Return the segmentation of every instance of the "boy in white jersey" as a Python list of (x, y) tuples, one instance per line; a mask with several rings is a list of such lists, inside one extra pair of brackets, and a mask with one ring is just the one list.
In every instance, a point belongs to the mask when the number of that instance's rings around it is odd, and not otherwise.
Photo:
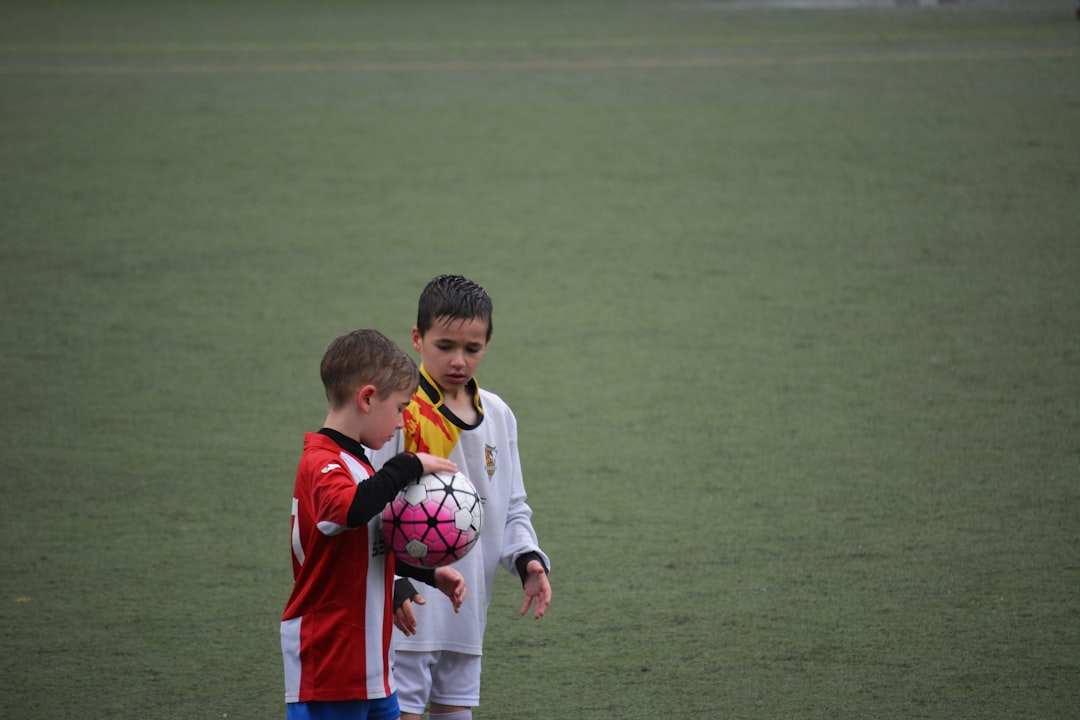
[(470, 720), (479, 700), (482, 646), (488, 607), (498, 566), (519, 577), (524, 588), (523, 616), (535, 602), (534, 618), (543, 617), (553, 596), (548, 577), (549, 559), (540, 549), (532, 523), (520, 466), (515, 415), (497, 395), (479, 387), (474, 376), (492, 336), (492, 301), (482, 287), (460, 276), (446, 275), (433, 279), (422, 292), (411, 343), (421, 356), (420, 386), (404, 414), (405, 428), (373, 460), (375, 467), (399, 451), (425, 452), (451, 459), (470, 479), (484, 500), (484, 521), (479, 542), (467, 556), (452, 566), (464, 575), (469, 592), (457, 616), (450, 604), (434, 598), (429, 604), (416, 597), (409, 580), (399, 579), (395, 591), (394, 673), (403, 720), (418, 720), (427, 706), (431, 720)]

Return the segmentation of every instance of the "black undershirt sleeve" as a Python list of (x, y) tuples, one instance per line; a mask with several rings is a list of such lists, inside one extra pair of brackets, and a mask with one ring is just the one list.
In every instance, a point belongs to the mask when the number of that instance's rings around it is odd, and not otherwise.
[(407, 600), (411, 600), (418, 594), (415, 587), (409, 579), (409, 576), (435, 588), (435, 570), (431, 568), (419, 568), (402, 563), (396, 563), (396, 573), (401, 576), (395, 580), (393, 598), (393, 607), (395, 611)]
[(515, 565), (523, 586), (527, 577), (527, 567), (530, 561), (536, 560), (540, 563), (544, 570), (545, 574), (550, 574), (548, 569), (541, 555), (535, 551), (531, 551), (518, 556), (515, 560)]
[(350, 528), (363, 527), (383, 509), (407, 483), (418, 479), (424, 473), (421, 461), (413, 453), (403, 453), (393, 457), (377, 472), (357, 485), (356, 492), (347, 516), (347, 523)]
[(417, 592), (412, 584), (407, 578), (400, 577), (395, 580), (393, 598), (393, 609), (396, 611), (407, 600), (411, 600), (416, 596)]
[(401, 582), (405, 578), (411, 578), (417, 580), (433, 587), (437, 586), (436, 585), (434, 568), (419, 568), (399, 561), (395, 563), (395, 571), (398, 576), (401, 576), (397, 582)]

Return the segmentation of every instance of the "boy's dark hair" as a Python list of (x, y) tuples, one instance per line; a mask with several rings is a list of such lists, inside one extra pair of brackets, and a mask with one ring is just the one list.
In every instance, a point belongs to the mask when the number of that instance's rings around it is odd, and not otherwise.
[(463, 320), (479, 319), (487, 323), (487, 340), (491, 339), (493, 328), (493, 306), (491, 298), (480, 285), (459, 275), (440, 275), (429, 282), (420, 295), (416, 327), (422, 337), (431, 328), (436, 319)]
[(379, 397), (384, 399), (395, 391), (407, 391), (411, 393), (418, 387), (419, 373), (415, 361), (395, 343), (378, 331), (370, 329), (358, 329), (334, 339), (328, 347), (321, 361), (320, 372), (328, 401), (333, 408), (338, 409), (347, 404), (358, 388), (367, 384), (374, 385)]

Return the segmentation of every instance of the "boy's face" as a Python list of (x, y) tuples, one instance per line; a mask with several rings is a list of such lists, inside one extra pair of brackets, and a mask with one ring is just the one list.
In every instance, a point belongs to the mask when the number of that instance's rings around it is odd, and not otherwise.
[(422, 336), (414, 326), (412, 337), (414, 349), (420, 353), (422, 363), (430, 376), (444, 392), (451, 394), (463, 388), (473, 377), (486, 351), (488, 340), (488, 323), (480, 319), (466, 319), (436, 318), (429, 330)]
[(412, 396), (411, 391), (403, 390), (393, 392), (384, 399), (380, 398), (377, 393), (370, 396), (370, 415), (371, 421), (367, 431), (369, 437), (361, 438), (361, 442), (374, 450), (378, 450), (387, 442), (393, 438), (395, 432), (403, 427), (403, 411), (407, 408)]

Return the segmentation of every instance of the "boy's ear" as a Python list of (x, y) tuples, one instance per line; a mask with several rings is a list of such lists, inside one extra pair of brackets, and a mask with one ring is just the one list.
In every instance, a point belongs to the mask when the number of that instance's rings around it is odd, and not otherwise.
[(377, 388), (371, 384), (366, 384), (356, 391), (356, 399), (358, 407), (362, 412), (367, 412), (371, 407), (373, 397), (377, 394)]
[(418, 329), (415, 325), (412, 329), (412, 346), (417, 352), (421, 352), (422, 336)]

